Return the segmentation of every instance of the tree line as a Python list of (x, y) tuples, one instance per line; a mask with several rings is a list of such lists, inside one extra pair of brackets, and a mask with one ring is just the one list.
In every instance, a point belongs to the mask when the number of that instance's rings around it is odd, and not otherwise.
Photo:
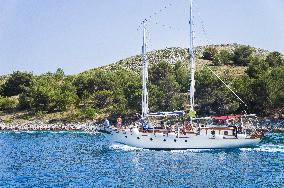
[[(61, 112), (73, 110), (78, 113), (78, 116), (83, 116), (87, 118), (94, 119), (106, 114), (131, 114), (140, 113), (141, 109), (142, 81), (141, 76), (141, 72), (135, 72), (125, 68), (119, 67), (117, 69), (109, 71), (102, 68), (98, 68), (75, 75), (65, 75), (62, 69), (58, 69), (55, 73), (47, 73), (39, 75), (34, 75), (33, 73), (16, 71), (9, 75), (4, 76), (0, 78), (0, 111), (8, 112), (28, 111), (32, 113), (48, 113)], [(232, 52), (225, 50), (220, 50), (210, 47), (205, 49), (201, 57), (212, 62), (209, 66), (217, 68), (222, 65), (239, 66), (243, 66), (247, 67), (245, 74), (237, 77), (229, 78), (222, 76), (222, 79), (226, 81), (246, 103), (246, 105), (242, 104), (206, 67), (196, 72), (196, 107), (197, 115), (219, 115), (240, 113), (244, 111), (265, 116), (278, 114), (283, 115), (284, 99), (284, 59), (282, 54), (278, 52), (273, 52), (269, 53), (265, 56), (260, 56), (254, 55), (254, 49), (248, 46), (239, 46)], [(151, 112), (160, 111), (183, 110), (188, 110), (188, 94), (190, 79), (189, 81), (188, 62), (177, 62), (174, 64), (165, 61), (161, 61), (156, 64), (151, 65), (149, 69), (149, 103)]]

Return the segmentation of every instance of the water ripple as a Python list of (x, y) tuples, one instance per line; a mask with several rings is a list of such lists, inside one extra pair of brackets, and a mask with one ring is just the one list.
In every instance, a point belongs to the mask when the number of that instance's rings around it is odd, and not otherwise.
[(157, 151), (141, 149), (118, 144), (109, 144), (102, 135), (94, 135), (81, 132), (74, 133), (66, 132), (41, 132), (0, 132), (0, 187), (284, 187), (284, 157), (283, 153), (284, 149), (284, 134), (269, 134), (259, 147), (223, 150), (197, 150)]

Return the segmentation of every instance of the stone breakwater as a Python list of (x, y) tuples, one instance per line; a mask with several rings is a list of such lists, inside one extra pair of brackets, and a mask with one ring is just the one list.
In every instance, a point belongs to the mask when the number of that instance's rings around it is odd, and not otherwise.
[(16, 122), (8, 123), (0, 122), (0, 130), (3, 131), (84, 131), (89, 129), (94, 124), (90, 123), (65, 123), (61, 122), (53, 123), (45, 123), (41, 121), (34, 121), (32, 122)]

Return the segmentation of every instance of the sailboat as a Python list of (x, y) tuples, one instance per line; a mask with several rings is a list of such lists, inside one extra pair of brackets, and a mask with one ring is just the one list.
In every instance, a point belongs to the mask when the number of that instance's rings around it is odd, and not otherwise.
[[(190, 112), (186, 114), (186, 113), (182, 111), (165, 112), (149, 113), (148, 100), (148, 91), (147, 87), (148, 77), (148, 63), (146, 55), (146, 32), (145, 21), (143, 24), (143, 34), (142, 57), (143, 65), (142, 78), (143, 82), (142, 91), (142, 118), (138, 121), (127, 127), (113, 126), (105, 127), (107, 126), (100, 125), (96, 127), (96, 131), (100, 132), (111, 142), (123, 144), (134, 147), (150, 149), (160, 149), (164, 150), (183, 149), (201, 149), (234, 148), (253, 146), (258, 144), (263, 137), (263, 133), (255, 128), (255, 114), (245, 115), (224, 116), (196, 118), (194, 108), (195, 78), (195, 61), (193, 43), (193, 25), (192, 0), (190, 2), (190, 44), (189, 48), (190, 58), (190, 81), (190, 90), (189, 94)], [(189, 118), (187, 118), (187, 114), (189, 114)]]

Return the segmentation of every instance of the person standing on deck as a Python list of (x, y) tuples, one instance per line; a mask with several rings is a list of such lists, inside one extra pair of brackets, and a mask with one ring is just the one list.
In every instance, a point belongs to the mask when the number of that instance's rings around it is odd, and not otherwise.
[(109, 121), (106, 117), (103, 124), (103, 126), (106, 128), (108, 128), (110, 125)]
[(149, 128), (149, 123), (145, 120), (144, 119), (142, 123), (143, 125), (143, 129), (147, 131)]
[(117, 128), (122, 128), (122, 119), (120, 115), (117, 119)]

